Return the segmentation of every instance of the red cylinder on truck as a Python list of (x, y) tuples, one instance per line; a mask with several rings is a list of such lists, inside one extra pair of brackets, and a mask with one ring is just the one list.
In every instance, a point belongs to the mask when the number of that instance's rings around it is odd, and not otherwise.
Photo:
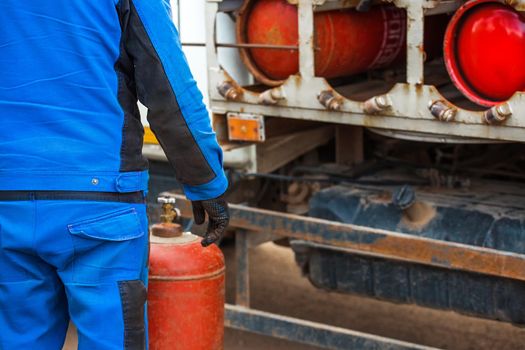
[(444, 48), (446, 65), (451, 78), (460, 91), (472, 101), (483, 106), (493, 106), (510, 99), (516, 91), (525, 91), (525, 26), (525, 15), (519, 12), (512, 7), (496, 0), (474, 0), (463, 5), (455, 14), (450, 23), (445, 36)]
[[(201, 247), (201, 238), (188, 233), (175, 237), (163, 237), (151, 236), (148, 300), (149, 342), (151, 350), (223, 350), (224, 326), (225, 278), (225, 266), (223, 254), (218, 247), (214, 245), (206, 248)], [(160, 232), (166, 232), (161, 224), (153, 226), (153, 234), (160, 227)]]
[[(315, 53), (315, 76), (330, 78), (347, 76), (377, 68), (382, 68), (403, 62), (406, 56), (406, 43), (407, 21), (406, 11), (392, 6), (375, 6), (370, 11), (362, 13), (352, 9), (320, 12), (316, 12), (314, 18), (315, 33), (314, 37)], [(239, 43), (288, 46), (297, 46), (299, 41), (298, 26), (298, 7), (290, 4), (285, 0), (246, 0), (240, 12), (237, 24), (237, 39)], [(256, 79), (266, 85), (275, 86), (282, 84), (285, 79), (299, 72), (299, 52), (295, 50), (260, 48), (241, 49), (241, 57)], [(427, 22), (426, 48), (428, 56), (436, 56), (439, 52), (447, 21), (449, 16), (432, 16)]]

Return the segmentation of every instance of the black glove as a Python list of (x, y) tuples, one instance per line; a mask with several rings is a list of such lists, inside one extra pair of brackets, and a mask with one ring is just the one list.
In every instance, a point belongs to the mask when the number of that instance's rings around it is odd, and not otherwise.
[(194, 218), (196, 225), (202, 225), (205, 221), (206, 212), (208, 215), (209, 221), (207, 231), (204, 238), (201, 243), (204, 248), (218, 241), (223, 235), (228, 225), (230, 217), (227, 203), (222, 196), (215, 199), (199, 201), (192, 201), (192, 205)]

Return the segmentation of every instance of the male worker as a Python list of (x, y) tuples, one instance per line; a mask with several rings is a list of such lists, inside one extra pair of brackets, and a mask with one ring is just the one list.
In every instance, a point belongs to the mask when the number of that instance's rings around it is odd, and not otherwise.
[(220, 237), (228, 222), (227, 206), (222, 197), (228, 186), (222, 167), (222, 154), (210, 125), (209, 117), (185, 59), (165, 0), (0, 0), (0, 350), (61, 350), (70, 317), (79, 331), (79, 349), (146, 349), (145, 315), (148, 229), (144, 197), (147, 186), (147, 163), (141, 153), (143, 130), (137, 108), (137, 98), (149, 108), (148, 119), (171, 163), (187, 197), (193, 201), (196, 222), (203, 223), (206, 211), (210, 222), (203, 246), (209, 245)]

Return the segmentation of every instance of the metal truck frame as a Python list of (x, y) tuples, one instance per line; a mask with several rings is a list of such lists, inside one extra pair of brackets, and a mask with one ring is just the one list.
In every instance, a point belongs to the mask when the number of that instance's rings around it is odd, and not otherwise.
[[(360, 0), (286, 0), (298, 6), (299, 26), (299, 46), (287, 48), (299, 50), (300, 70), (298, 75), (291, 76), (280, 86), (256, 92), (235, 79), (221, 64), (219, 53), (220, 47), (245, 49), (253, 47), (245, 43), (222, 43), (217, 41), (217, 15), (239, 9), (244, 2), (240, 0), (206, 0), (206, 46), (208, 65), (210, 103), (216, 129), (226, 151), (226, 161), (249, 172), (271, 172), (277, 167), (261, 165), (264, 157), (265, 118), (324, 122), (327, 126), (324, 131), (300, 135), (297, 140), (314, 139), (309, 145), (314, 147), (334, 135), (330, 125), (345, 125), (377, 129), (402, 138), (444, 143), (453, 142), (525, 142), (525, 93), (518, 92), (508, 101), (489, 109), (467, 109), (454, 104), (436, 86), (425, 83), (426, 69), (423, 36), (425, 16), (454, 12), (465, 2), (456, 0), (386, 0), (373, 2), (392, 4), (407, 11), (407, 52), (406, 81), (394, 85), (390, 90), (362, 101), (353, 100), (338, 93), (325, 78), (315, 77), (314, 12), (356, 7)], [(333, 249), (373, 256), (525, 281), (525, 256), (442, 241), (418, 238), (396, 232), (384, 231), (241, 206), (232, 205), (232, 227), (237, 228), (236, 240), (237, 278), (237, 305), (226, 305), (226, 326), (238, 329), (331, 349), (431, 349), (427, 347), (249, 309), (249, 249), (263, 243), (285, 237), (308, 241), (319, 246), (328, 245)], [(260, 131), (239, 139), (229, 133), (230, 124), (236, 122), (242, 125), (244, 119), (257, 124)], [(191, 205), (179, 195), (178, 202), (183, 216), (191, 217)], [(521, 11), (525, 11), (525, 0), (501, 0)], [(230, 120), (228, 114), (236, 117)]]
[[(359, 0), (287, 0), (299, 8), (299, 39), (300, 73), (287, 79), (283, 85), (260, 93), (251, 91), (235, 81), (221, 65), (218, 54), (218, 48), (235, 46), (216, 42), (216, 17), (219, 12), (233, 9), (240, 1), (206, 0), (206, 39), (211, 111), (218, 116), (233, 112), (273, 117), (316, 121), (360, 126), (372, 128), (438, 135), (436, 139), (446, 142), (454, 137), (504, 141), (524, 141), (525, 115), (525, 93), (518, 92), (508, 101), (489, 110), (468, 110), (452, 104), (435, 86), (425, 84), (425, 55), (423, 45), (424, 18), (431, 15), (453, 12), (461, 5), (463, 1), (451, 0), (402, 0), (376, 1), (380, 3), (391, 3), (400, 8), (406, 9), (408, 19), (407, 34), (407, 67), (406, 82), (397, 84), (389, 91), (365, 101), (355, 101), (341, 95), (331, 87), (327, 80), (314, 75), (314, 32), (313, 17), (315, 12), (355, 7)], [(501, 1), (510, 4), (520, 11), (525, 11), (525, 1), (519, 0)], [(491, 113), (499, 116), (498, 121), (490, 118)]]

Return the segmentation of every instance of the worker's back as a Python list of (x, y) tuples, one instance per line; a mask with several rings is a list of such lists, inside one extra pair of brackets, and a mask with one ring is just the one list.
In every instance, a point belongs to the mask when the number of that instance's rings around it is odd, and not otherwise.
[(221, 195), (226, 191), (227, 181), (222, 165), (222, 154), (210, 124), (209, 116), (183, 54), (177, 32), (164, 0), (0, 0), (0, 255), (0, 349), (61, 349), (69, 320), (78, 328), (79, 350), (104, 349), (147, 349), (147, 336), (145, 311), (148, 257), (148, 222), (146, 213), (147, 163), (142, 156), (143, 129), (137, 106), (137, 98), (148, 107), (148, 119), (189, 199), (193, 201), (196, 223), (202, 224), (207, 214), (209, 227), (201, 245), (207, 246), (219, 240), (228, 223), (227, 204)]
[(210, 125), (209, 116), (183, 54), (177, 32), (170, 18), (168, 2), (164, 0), (57, 0), (35, 1), (1, 0), (0, 5), (0, 98), (0, 190), (35, 190), (129, 192), (145, 190), (147, 186), (147, 162), (142, 155), (143, 130), (137, 105), (137, 97), (149, 108), (148, 119), (187, 194), (192, 198), (209, 198), (223, 193), (227, 184), (222, 168), (222, 154)]
[[(125, 81), (119, 81), (116, 63), (119, 59), (121, 31), (115, 0), (99, 0), (95, 1), (71, 0), (24, 1), (22, 6), (18, 0), (1, 0), (0, 5), (0, 22), (2, 26), (0, 33), (0, 172), (18, 173), (18, 189), (36, 189), (25, 186), (39, 186), (33, 182), (49, 177), (49, 181), (39, 187), (45, 189), (59, 183), (63, 175), (75, 176), (80, 183), (71, 185), (87, 190), (87, 187), (100, 185), (105, 176), (112, 177), (117, 176), (120, 170), (145, 170), (145, 163), (141, 161), (130, 164), (123, 164), (126, 150), (122, 149), (124, 113), (118, 99), (118, 93)], [(128, 126), (136, 135), (132, 148), (140, 147), (140, 125), (138, 119)], [(133, 118), (125, 118), (128, 123)]]

